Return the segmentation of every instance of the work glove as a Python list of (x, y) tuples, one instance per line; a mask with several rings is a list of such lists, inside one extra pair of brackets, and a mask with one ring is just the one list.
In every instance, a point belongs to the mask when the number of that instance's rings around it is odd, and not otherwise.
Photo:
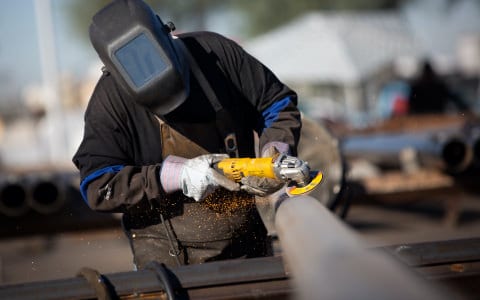
[[(252, 176), (246, 176), (241, 179), (241, 189), (251, 194), (259, 196), (264, 197), (273, 193), (277, 191), (282, 188), (285, 184), (283, 180), (262, 177)], [(279, 142), (272, 142), (265, 145), (264, 149), (261, 156), (264, 157), (274, 157), (280, 154), (280, 148), (282, 153), (288, 153), (289, 147), (287, 144)]]
[(225, 154), (206, 154), (191, 159), (170, 155), (164, 161), (160, 173), (160, 179), (162, 187), (166, 193), (171, 193), (180, 190), (187, 196), (193, 198), (197, 201), (201, 201), (218, 187), (222, 187), (231, 191), (240, 191), (240, 185), (229, 179), (222, 174), (216, 171), (213, 167), (214, 164), (229, 157)]

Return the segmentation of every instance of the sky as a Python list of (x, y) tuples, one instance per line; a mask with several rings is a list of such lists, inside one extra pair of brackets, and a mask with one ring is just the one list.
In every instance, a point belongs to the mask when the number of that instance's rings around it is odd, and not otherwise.
[[(38, 46), (34, 0), (3, 0), (0, 12), (0, 104), (12, 94), (19, 91), (22, 86), (41, 82), (40, 61)], [(57, 57), (57, 65), (62, 73), (66, 72), (81, 75), (89, 72), (90, 66), (99, 61), (93, 48), (76, 34), (68, 21), (67, 8), (71, 2), (78, 0), (50, 0), (52, 5)], [(225, 16), (225, 12), (209, 15), (207, 27), (224, 34), (232, 36), (238, 26), (239, 19), (229, 15)], [(426, 10), (432, 13), (438, 12), (439, 4), (443, 1), (435, 0), (422, 0), (423, 6), (431, 6)], [(439, 45), (435, 48), (447, 47), (451, 44), (451, 40), (445, 39), (444, 45)], [(439, 34), (452, 31), (454, 26), (446, 26)], [(425, 30), (424, 34), (427, 38), (432, 36), (431, 32)], [(472, 6), (463, 5), (464, 11)], [(427, 18), (417, 18), (417, 20), (423, 21)], [(425, 28), (429, 27), (420, 25), (419, 28)], [(86, 36), (88, 28), (84, 28)], [(437, 8), (432, 11), (432, 7)], [(475, 25), (480, 24), (476, 21)]]
[[(3, 0), (0, 14), (0, 103), (10, 95), (19, 91), (25, 85), (41, 83), (40, 58), (38, 43), (34, 0)], [(49, 0), (51, 1), (57, 57), (57, 66), (61, 73), (72, 73), (77, 76), (90, 72), (89, 67), (99, 61), (97, 55), (91, 46), (79, 37), (74, 31), (68, 20), (67, 6), (72, 2), (77, 0)], [(213, 13), (209, 18), (207, 27), (214, 28), (217, 32), (229, 35), (239, 21), (234, 15), (223, 13)], [(228, 25), (225, 26), (225, 19), (228, 19)], [(88, 28), (85, 28), (85, 34), (88, 35)]]
[[(0, 109), (21, 108), (25, 100), (23, 93), (26, 87), (34, 85), (38, 86), (42, 85), (41, 57), (39, 49), (36, 14), (35, 9), (35, 0), (0, 0), (2, 7), (0, 11)], [(49, 160), (70, 162), (71, 157), (81, 139), (83, 126), (79, 126), (83, 121), (82, 111), (76, 113), (70, 112), (67, 118), (61, 118), (64, 126), (56, 126), (59, 119), (50, 118), (41, 125), (36, 125), (36, 130), (33, 134), (30, 124), (23, 127), (12, 126), (7, 129), (1, 144), (0, 156), (11, 165), (32, 164)], [(100, 61), (92, 46), (75, 32), (68, 20), (69, 14), (67, 9), (73, 1), (95, 1), (93, 0), (50, 0), (52, 11), (52, 18), (55, 41), (56, 63), (60, 74), (71, 73), (78, 79), (85, 75), (91, 75), (92, 66), (98, 66), (98, 73), (100, 77)], [(206, 24), (208, 28), (221, 29), (216, 31), (227, 35), (237, 19), (230, 14), (222, 12), (213, 12)], [(85, 30), (85, 36), (88, 37), (88, 26)], [(44, 4), (49, 0), (37, 0)], [(229, 25), (224, 26), (226, 19)], [(0, 139), (2, 133), (0, 128)]]
[[(0, 14), (0, 101), (9, 93), (18, 89), (22, 86), (32, 83), (41, 83), (41, 78), (34, 0), (16, 0), (14, 1), (2, 1), (2, 7)], [(85, 61), (94, 62), (97, 58), (93, 50), (84, 43), (74, 34), (68, 22), (65, 8), (70, 0), (51, 0), (53, 12), (52, 14), (54, 26), (58, 68), (63, 72), (67, 71), (77, 74), (88, 71), (85, 67)]]

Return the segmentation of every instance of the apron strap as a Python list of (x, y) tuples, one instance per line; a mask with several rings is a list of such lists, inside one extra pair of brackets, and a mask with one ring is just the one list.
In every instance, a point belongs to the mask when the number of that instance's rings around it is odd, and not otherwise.
[(207, 98), (216, 112), (216, 125), (224, 139), (225, 150), (230, 157), (239, 157), (239, 153), (237, 141), (233, 123), (230, 115), (223, 107), (218, 99), (218, 98), (197, 62), (188, 49), (181, 40), (178, 40), (179, 44), (187, 59), (191, 68), (193, 74), (199, 83)]

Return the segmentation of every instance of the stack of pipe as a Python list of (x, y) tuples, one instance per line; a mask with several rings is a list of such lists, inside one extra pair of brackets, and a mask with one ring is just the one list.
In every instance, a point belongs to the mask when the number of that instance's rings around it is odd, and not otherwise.
[[(336, 299), (340, 300), (361, 299), (461, 299), (456, 292), (429, 280), (407, 265), (418, 264), (427, 266), (426, 271), (431, 270), (432, 265), (455, 261), (462, 263), (451, 265), (441, 265), (442, 270), (434, 270), (430, 276), (475, 279), (469, 275), (475, 269), (464, 262), (475, 263), (478, 259), (478, 239), (456, 247), (462, 251), (452, 249), (452, 243), (422, 245), (420, 249), (406, 245), (396, 246), (388, 252), (368, 249), (361, 238), (318, 200), (307, 195), (293, 198), (279, 197), (273, 205), (277, 208), (275, 218), (282, 249), (282, 256), (229, 260), (177, 267), (171, 270), (156, 262), (142, 270), (104, 275), (93, 269), (83, 268), (77, 277), (48, 281), (0, 286), (0, 298), (24, 300), (31, 299), (155, 299), (303, 299)], [(464, 274), (453, 275), (454, 265), (456, 270), (465, 270)]]
[(354, 299), (453, 299), (449, 292), (432, 283), (427, 281), (398, 261), (383, 253), (373, 252), (367, 248), (361, 238), (343, 223), (316, 199), (308, 196), (280, 199), (275, 206), (278, 207), (275, 218), (275, 222), (285, 262), (292, 275), (295, 288), (295, 299), (303, 300), (312, 299), (336, 299), (341, 300)]
[(25, 215), (31, 211), (34, 211), (41, 214), (52, 214), (60, 210), (64, 206), (66, 199), (66, 189), (68, 184), (63, 177), (56, 174), (20, 176), (9, 176), (0, 181), (0, 214), (9, 217), (17, 217)]

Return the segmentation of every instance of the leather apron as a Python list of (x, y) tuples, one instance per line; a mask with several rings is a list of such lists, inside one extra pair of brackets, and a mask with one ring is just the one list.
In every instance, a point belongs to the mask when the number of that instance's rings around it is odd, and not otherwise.
[[(193, 264), (216, 260), (246, 257), (257, 257), (271, 254), (266, 235), (266, 230), (256, 209), (254, 197), (243, 192), (231, 192), (223, 188), (219, 188), (201, 202), (196, 202), (191, 198), (184, 196), (181, 191), (169, 195), (165, 198), (158, 201), (158, 207), (149, 207), (150, 214), (124, 218), (124, 227), (130, 240), (136, 266), (140, 269), (153, 260), (172, 266), (180, 264)], [(189, 158), (210, 153), (159, 119), (160, 123), (162, 143), (162, 155), (164, 160), (169, 154)], [(204, 124), (205, 128), (199, 128), (207, 140), (212, 138), (212, 129), (215, 124)], [(148, 218), (148, 222), (144, 222), (143, 218)]]

